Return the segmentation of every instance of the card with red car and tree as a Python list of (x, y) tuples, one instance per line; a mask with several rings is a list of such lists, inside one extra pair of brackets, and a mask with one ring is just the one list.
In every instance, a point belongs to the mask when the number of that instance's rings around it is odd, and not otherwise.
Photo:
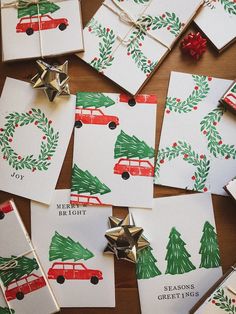
[(156, 107), (157, 100), (155, 95), (139, 95), (134, 98), (121, 94), (109, 93), (78, 92), (77, 96), (76, 106), (73, 162), (71, 192), (71, 204), (131, 206), (146, 207), (152, 208), (154, 166), (156, 118)]
[[(32, 244), (18, 212), (15, 203), (11, 200), (0, 204), (0, 238), (5, 240), (1, 241), (0, 252), (0, 314), (32, 314), (33, 312), (39, 314), (51, 314), (59, 311), (59, 307), (42, 269), (34, 248)], [(35, 309), (35, 304), (40, 304), (40, 306)]]
[[(104, 255), (103, 251), (106, 245), (106, 240), (104, 235), (108, 227), (107, 222), (108, 217), (112, 215), (112, 210), (111, 206), (106, 206), (100, 207), (76, 205), (70, 204), (70, 190), (56, 190), (54, 194), (52, 202), (50, 206), (31, 201), (31, 212), (32, 240), (41, 258), (41, 262), (44, 268), (51, 286), (61, 307), (115, 307), (115, 296), (114, 267), (113, 256)], [(44, 231), (42, 234), (42, 227)]]
[(20, 0), (16, 7), (13, 2), (6, 0), (2, 0), (1, 5), (2, 30), (3, 53), (3, 61), (23, 59), (39, 57), (52, 56), (81, 51), (83, 50), (83, 46), (82, 23), (80, 1), (75, 0), (55, 1), (39, 0), (38, 3), (29, 3), (23, 0)]

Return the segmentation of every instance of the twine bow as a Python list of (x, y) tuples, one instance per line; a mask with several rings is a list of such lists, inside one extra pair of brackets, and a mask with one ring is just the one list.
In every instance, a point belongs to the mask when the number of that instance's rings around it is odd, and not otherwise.
[[(114, 0), (111, 0), (114, 5), (119, 8), (120, 12), (117, 12), (114, 8), (107, 4), (107, 3), (103, 2), (103, 5), (106, 7), (118, 16), (120, 20), (121, 21), (133, 27), (135, 27), (148, 36), (165, 47), (169, 50), (172, 50), (169, 46), (154, 35), (148, 31), (148, 27), (151, 25), (153, 20), (151, 16), (148, 17), (150, 18), (141, 19), (143, 18), (134, 19), (131, 14), (127, 11), (118, 3)], [(118, 36), (117, 35), (117, 39), (122, 42), (122, 43), (127, 45), (136, 40), (139, 35), (138, 34), (131, 39), (120, 38), (122, 37)], [(146, 6), (149, 7), (150, 4)], [(142, 15), (145, 11), (141, 14)]]

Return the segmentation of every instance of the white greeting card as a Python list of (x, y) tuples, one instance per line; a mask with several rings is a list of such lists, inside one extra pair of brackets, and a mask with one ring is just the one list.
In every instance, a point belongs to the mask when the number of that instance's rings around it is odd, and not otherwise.
[(15, 205), (13, 201), (8, 201), (0, 205), (0, 238), (5, 240), (1, 242), (0, 253), (0, 314), (51, 314), (59, 311), (58, 305), (39, 262), (37, 254), (34, 250), (28, 234), (23, 224)]
[(168, 93), (166, 101), (166, 107), (157, 157), (157, 162), (155, 172), (155, 183), (158, 184), (205, 192), (210, 191), (215, 194), (226, 195), (223, 188), (232, 178), (232, 173), (236, 166), (236, 148), (235, 127), (236, 117), (229, 112), (225, 110), (224, 106), (219, 106), (219, 101), (221, 97), (233, 81), (204, 76), (187, 74), (185, 73), (172, 72), (170, 78)]
[(171, 49), (174, 43), (191, 20), (201, 4), (201, 0), (147, 0), (143, 1), (137, 0), (105, 0), (96, 13), (84, 29), (84, 34), (85, 52), (78, 54), (78, 56), (95, 69), (109, 78), (133, 95), (138, 93), (142, 86)]
[(100, 207), (95, 208), (69, 204), (70, 194), (70, 190), (56, 190), (52, 202), (50, 206), (43, 205), (32, 201), (31, 206), (32, 240), (36, 248), (41, 259), (42, 264), (47, 274), (51, 286), (58, 300), (59, 304), (63, 307), (115, 307), (114, 269), (113, 257), (102, 254), (107, 242), (104, 235), (108, 227), (108, 217), (112, 215), (112, 207)]
[(79, 203), (82, 204), (128, 206), (151, 207), (153, 194), (154, 156), (156, 120), (156, 96), (148, 95), (139, 95), (134, 99), (124, 95), (109, 93), (93, 93), (79, 92), (77, 96), (75, 122), (75, 128), (73, 162), (71, 192), (71, 203), (75, 204)]
[(130, 209), (137, 226), (142, 226), (144, 230), (144, 234), (150, 242), (150, 247), (140, 251), (136, 267), (136, 270), (142, 314), (164, 313), (173, 314), (187, 314), (193, 306), (222, 274), (220, 263), (219, 249), (217, 239), (212, 203), (210, 194), (196, 194), (189, 195), (169, 197), (153, 199), (153, 210), (145, 209)]
[(232, 180), (224, 187), (228, 194), (232, 196), (234, 200), (235, 199), (236, 201), (236, 178), (235, 178)]
[(218, 314), (235, 313), (236, 309), (236, 302), (235, 298), (236, 292), (235, 294), (236, 288), (236, 272), (234, 268), (232, 266), (233, 270), (223, 281), (216, 289), (206, 301), (195, 311), (195, 310), (191, 311), (191, 313), (198, 314), (213, 314), (211, 313)]
[(75, 95), (58, 97), (54, 102), (49, 102), (43, 91), (33, 89), (31, 84), (9, 78), (7, 78), (2, 93), (0, 103), (0, 171), (1, 175), (0, 186), (0, 190), (45, 203), (49, 204), (51, 200), (66, 152), (68, 146), (74, 123)]
[(19, 1), (19, 8), (14, 7), (13, 2), (8, 0), (1, 0), (2, 43), (3, 55), (3, 61), (31, 58), (46, 56), (52, 56), (75, 52), (83, 50), (82, 23), (80, 1), (76, 0), (54, 1), (39, 1), (39, 5), (33, 4), (27, 5), (27, 1)]
[(205, 3), (204, 6), (194, 20), (197, 25), (205, 34), (218, 50), (220, 51), (234, 41), (236, 37), (236, 5), (235, 1), (231, 0), (204, 0)]

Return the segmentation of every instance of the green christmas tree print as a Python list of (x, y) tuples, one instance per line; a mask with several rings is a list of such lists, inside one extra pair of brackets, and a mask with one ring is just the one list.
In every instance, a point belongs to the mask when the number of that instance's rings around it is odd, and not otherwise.
[(200, 255), (201, 253), (201, 262), (199, 267), (202, 268), (215, 268), (220, 266), (219, 245), (218, 247), (217, 235), (215, 231), (215, 228), (207, 221), (206, 221), (203, 228), (203, 234), (201, 240), (200, 239), (201, 245), (199, 253)]
[(211, 303), (223, 310), (223, 311), (228, 313), (231, 314), (235, 314), (236, 312), (236, 308), (235, 301), (234, 297), (233, 299), (226, 295), (224, 289), (220, 288), (221, 289), (218, 289), (214, 295), (212, 301), (211, 299)]
[(76, 96), (76, 107), (89, 108), (94, 108), (107, 107), (111, 106), (115, 104), (115, 101), (110, 98), (111, 97), (106, 96), (102, 93), (98, 93), (82, 92), (78, 92)]
[(196, 268), (189, 259), (191, 256), (187, 251), (185, 247), (186, 243), (181, 239), (181, 234), (177, 231), (175, 227), (174, 226), (171, 230), (169, 237), (169, 241), (167, 247), (167, 253), (165, 259), (167, 262), (167, 268), (165, 273), (173, 275), (186, 273), (196, 269)]
[(72, 185), (71, 189), (72, 191), (76, 191), (78, 194), (83, 193), (89, 193), (92, 195), (96, 194), (100, 194), (102, 195), (111, 192), (111, 190), (95, 176), (93, 176), (88, 170), (84, 171), (81, 169), (75, 164), (72, 170)]
[(142, 159), (147, 158), (153, 158), (155, 153), (154, 148), (151, 147), (147, 145), (145, 141), (138, 139), (135, 135), (131, 136), (126, 133), (122, 130), (118, 136), (115, 144), (114, 153), (114, 157), (117, 158), (123, 157), (130, 158), (138, 158)]
[(72, 238), (68, 237), (64, 237), (61, 235), (56, 231), (53, 237), (52, 238), (49, 251), (49, 260), (51, 261), (55, 260), (60, 259), (63, 261), (70, 260), (78, 261), (79, 260), (87, 260), (95, 256), (94, 255), (91, 251), (90, 251), (82, 246), (79, 242), (74, 241)]
[(204, 136), (206, 136), (207, 142), (208, 142), (208, 146), (207, 146), (209, 150), (213, 155), (215, 157), (221, 156), (227, 159), (231, 158), (235, 159), (236, 157), (236, 147), (233, 145), (231, 145), (223, 143), (222, 137), (220, 135), (217, 129), (217, 125), (221, 120), (226, 110), (223, 106), (219, 106), (206, 115), (200, 123), (201, 127), (201, 131)]
[(148, 247), (138, 252), (137, 264), (136, 265), (136, 273), (137, 279), (147, 279), (155, 277), (161, 274), (160, 270), (157, 267), (155, 263), (157, 262), (151, 251), (154, 250), (150, 247)]
[(7, 307), (4, 308), (0, 306), (0, 314), (15, 314), (15, 311), (12, 309), (10, 309)]
[[(0, 278), (2, 281), (5, 287), (9, 285), (9, 283), (13, 281), (13, 280), (17, 280), (24, 276), (31, 274), (33, 271), (39, 269), (39, 266), (35, 258), (29, 258), (25, 256), (23, 256), (16, 259), (17, 263), (16, 267), (15, 267), (11, 269), (0, 271)], [(13, 256), (9, 258), (0, 257), (0, 266), (12, 261), (13, 258), (16, 258), (16, 256)]]
[(28, 4), (28, 1), (20, 0), (19, 3), (18, 14), (18, 18), (21, 18), (25, 16), (32, 16), (36, 15), (37, 16), (38, 14), (43, 15), (48, 13), (52, 13), (61, 8), (56, 4), (50, 1), (43, 0), (39, 0), (39, 4)]

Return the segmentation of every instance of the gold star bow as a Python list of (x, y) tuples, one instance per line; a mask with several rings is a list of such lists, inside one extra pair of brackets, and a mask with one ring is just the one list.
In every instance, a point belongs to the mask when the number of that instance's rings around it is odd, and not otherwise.
[(136, 227), (133, 218), (131, 214), (128, 214), (124, 219), (120, 219), (116, 217), (111, 216), (109, 219), (110, 229), (106, 230), (105, 236), (108, 241), (106, 248), (104, 249), (104, 253), (111, 253), (116, 255), (117, 259), (123, 259), (131, 262), (136, 263), (137, 259), (137, 252), (149, 246), (151, 244), (147, 240), (142, 234), (144, 230), (140, 227)]
[(44, 89), (45, 92), (49, 100), (49, 101), (53, 101), (57, 96), (64, 95), (70, 95), (69, 85), (68, 84), (69, 76), (67, 75), (68, 71), (68, 61), (61, 65), (52, 65), (48, 64), (41, 60), (36, 60), (39, 70), (39, 72), (30, 80), (33, 84), (33, 88), (40, 89)]

